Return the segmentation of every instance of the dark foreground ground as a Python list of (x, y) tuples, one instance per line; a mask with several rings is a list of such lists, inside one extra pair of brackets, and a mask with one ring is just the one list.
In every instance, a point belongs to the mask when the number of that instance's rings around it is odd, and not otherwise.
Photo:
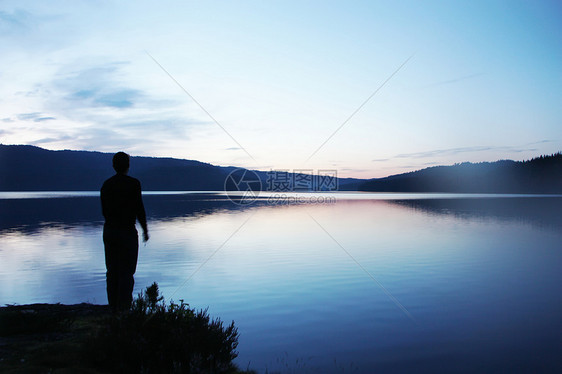
[[(113, 367), (100, 361), (99, 346), (100, 331), (106, 331), (108, 325), (122, 318), (112, 315), (108, 306), (82, 303), (74, 305), (48, 304), (36, 304), (0, 307), (0, 372), (5, 373), (88, 373), (131, 372), (127, 369), (122, 367)], [(195, 363), (188, 368), (184, 366), (173, 370), (141, 370), (145, 372), (208, 372)], [(211, 372), (224, 373), (248, 373), (239, 370), (233, 365), (228, 365)], [(107, 333), (101, 344), (111, 345), (111, 337), (107, 341)]]
[(109, 306), (87, 304), (83, 303), (74, 305), (48, 304), (38, 304), (0, 307), (0, 372), (11, 373), (43, 373), (47, 372), (58, 373), (94, 373), (103, 372), (90, 367), (92, 363), (85, 359), (87, 355), (82, 349), (88, 338), (93, 334), (102, 318), (110, 315)]

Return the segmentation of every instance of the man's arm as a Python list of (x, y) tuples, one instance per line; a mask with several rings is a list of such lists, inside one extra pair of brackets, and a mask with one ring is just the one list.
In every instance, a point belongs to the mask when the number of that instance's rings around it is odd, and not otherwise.
[(105, 188), (106, 186), (104, 182), (100, 190), (100, 196), (102, 212), (102, 214), (107, 220), (106, 212), (107, 214), (106, 203), (107, 205), (106, 198), (106, 193)]
[(140, 182), (138, 183), (137, 200), (137, 218), (143, 230), (143, 241), (145, 242), (149, 240), (148, 229), (146, 219), (146, 214), (143, 203), (142, 198), (142, 192)]

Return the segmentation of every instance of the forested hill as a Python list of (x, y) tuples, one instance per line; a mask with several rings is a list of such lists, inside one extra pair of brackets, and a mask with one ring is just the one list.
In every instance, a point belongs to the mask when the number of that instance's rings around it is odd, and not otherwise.
[[(338, 178), (338, 189), (380, 192), (461, 192), (484, 193), (562, 193), (562, 153), (547, 156), (543, 156), (524, 162), (504, 161), (477, 163), (465, 163), (448, 166), (433, 167), (413, 172), (376, 179), (366, 180), (347, 178)], [(84, 191), (99, 190), (104, 180), (114, 173), (111, 167), (113, 154), (87, 151), (52, 151), (29, 145), (0, 145), (0, 191)], [(145, 191), (187, 191), (191, 190), (210, 191), (220, 191), (224, 189), (226, 178), (236, 167), (223, 167), (192, 160), (148, 157), (132, 157), (130, 174), (140, 180)], [(267, 189), (268, 172), (254, 171), (261, 180), (263, 189)]]
[[(112, 160), (113, 154), (107, 153), (83, 151), (52, 151), (33, 146), (23, 145), (0, 145), (0, 170), (2, 174), (0, 181), (0, 190), (7, 191), (53, 191), (57, 190), (64, 191), (98, 190), (107, 178), (114, 174), (112, 167)], [(227, 170), (223, 168), (196, 161), (165, 158), (139, 157), (132, 157), (131, 164), (131, 175), (140, 179), (145, 190), (208, 190), (222, 188)]]
[(376, 179), (369, 180), (359, 185), (358, 190), (376, 192), (442, 192), (475, 193), (548, 193), (558, 194), (562, 193), (562, 152), (551, 155), (538, 157), (527, 161), (516, 161), (506, 160), (494, 162), (472, 163), (463, 163), (450, 166), (442, 166), (432, 167), (413, 172)]
[[(112, 153), (106, 153), (86, 151), (53, 151), (29, 145), (0, 145), (0, 191), (92, 191), (99, 190), (105, 179), (114, 174), (112, 167)], [(222, 191), (225, 187), (225, 180), (232, 171), (237, 170), (238, 175), (243, 174), (245, 169), (240, 169), (233, 167), (223, 167), (192, 160), (149, 157), (132, 157), (130, 175), (139, 179), (144, 191)], [(339, 189), (344, 190), (356, 189), (357, 185), (365, 180), (349, 178), (338, 178)], [(267, 189), (268, 172), (254, 171), (261, 181), (262, 189)], [(237, 189), (231, 185), (230, 189)]]

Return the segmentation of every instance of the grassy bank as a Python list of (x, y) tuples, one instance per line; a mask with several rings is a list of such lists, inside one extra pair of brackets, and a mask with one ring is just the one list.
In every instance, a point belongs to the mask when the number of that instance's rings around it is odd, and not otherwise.
[(237, 355), (236, 349), (238, 333), (234, 323), (226, 326), (218, 319), (211, 319), (205, 310), (195, 311), (183, 302), (165, 304), (155, 284), (134, 300), (131, 310), (120, 313), (112, 313), (107, 306), (87, 304), (68, 305), (54, 304), (38, 304), (0, 307), (0, 372), (7, 373), (210, 373), (248, 373), (238, 369), (232, 362)]

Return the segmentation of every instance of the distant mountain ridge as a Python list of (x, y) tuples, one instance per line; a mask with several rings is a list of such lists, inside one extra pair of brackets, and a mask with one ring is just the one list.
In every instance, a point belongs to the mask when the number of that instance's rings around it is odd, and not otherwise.
[[(52, 151), (33, 146), (21, 145), (0, 145), (0, 169), (2, 176), (0, 183), (0, 190), (7, 191), (31, 191), (36, 190), (57, 191), (64, 191), (99, 190), (104, 181), (114, 173), (111, 167), (113, 154), (107, 153), (84, 151)], [(225, 173), (222, 168), (196, 161), (173, 159), (163, 159), (147, 157), (133, 157), (131, 168), (132, 175), (142, 180), (143, 189), (150, 190), (156, 190), (160, 189), (169, 190), (180, 189), (207, 190), (220, 182), (222, 187)]]
[[(345, 191), (393, 192), (445, 192), (468, 193), (543, 193), (562, 194), (562, 152), (547, 156), (541, 156), (528, 161), (514, 161), (508, 160), (479, 163), (465, 163), (448, 166), (432, 167), (412, 172), (373, 179), (338, 178), (338, 190)], [(86, 191), (99, 190), (104, 180), (112, 175), (111, 162), (113, 154), (89, 151), (53, 151), (30, 145), (0, 145), (0, 191)], [(222, 191), (225, 187), (225, 180), (230, 173), (239, 168), (218, 166), (193, 160), (134, 156), (131, 162), (131, 175), (141, 180), (144, 191)], [(263, 190), (268, 189), (268, 172), (253, 170), (261, 181)]]
[(437, 166), (402, 174), (394, 175), (384, 178), (372, 179), (358, 185), (358, 191), (381, 192), (430, 192), (473, 193), (511, 193), (562, 194), (562, 153), (558, 153), (547, 156), (542, 156), (526, 161), (517, 161), (505, 160), (493, 162), (471, 163), (463, 163), (450, 166)]
[[(30, 145), (0, 145), (0, 191), (91, 191), (99, 190), (106, 179), (113, 175), (112, 162), (113, 153), (107, 153), (88, 151), (75, 151), (71, 150), (53, 151)], [(132, 156), (130, 174), (140, 180), (144, 191), (224, 191), (226, 177), (234, 170), (248, 170), (230, 166), (224, 167), (198, 161), (181, 159)], [(338, 178), (339, 188), (344, 190), (355, 189), (362, 180), (351, 178)], [(268, 172), (254, 171), (261, 181), (262, 189), (267, 189)]]

